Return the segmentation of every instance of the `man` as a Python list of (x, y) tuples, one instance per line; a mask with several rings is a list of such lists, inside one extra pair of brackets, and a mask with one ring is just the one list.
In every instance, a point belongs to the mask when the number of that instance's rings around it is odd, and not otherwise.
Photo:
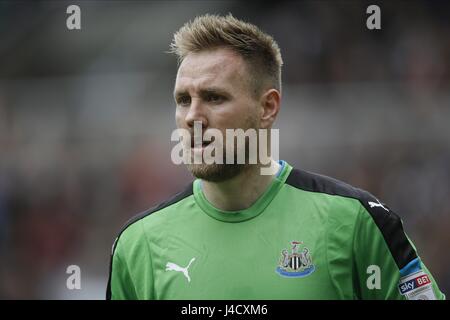
[[(272, 160), (268, 163), (238, 163), (188, 164), (188, 168), (197, 179), (182, 193), (132, 219), (119, 234), (113, 247), (107, 299), (444, 299), (432, 276), (419, 257), (415, 248), (404, 232), (400, 218), (389, 208), (367, 192), (331, 178), (292, 168), (287, 162)], [(280, 108), (281, 96), (281, 55), (276, 41), (253, 25), (240, 21), (229, 15), (225, 17), (204, 15), (183, 26), (174, 36), (172, 51), (178, 55), (180, 63), (174, 89), (177, 127), (193, 133), (196, 122), (200, 123), (204, 133), (215, 128), (226, 136), (226, 129), (271, 129)], [(193, 147), (190, 156), (206, 153), (207, 143), (197, 146), (190, 140), (185, 147)], [(273, 174), (261, 174), (261, 169), (270, 165), (274, 168)]]

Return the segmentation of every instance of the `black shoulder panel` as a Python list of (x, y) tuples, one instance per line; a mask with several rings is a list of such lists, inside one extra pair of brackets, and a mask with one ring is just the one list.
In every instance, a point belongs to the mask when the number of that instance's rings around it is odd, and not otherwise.
[(119, 232), (114, 242), (112, 249), (110, 260), (108, 281), (106, 293), (106, 299), (109, 300), (111, 299), (111, 286), (112, 266), (114, 253), (119, 239), (121, 235), (129, 226), (151, 214), (160, 210), (176, 203), (193, 194), (193, 185), (191, 182), (190, 185), (183, 191), (171, 197), (171, 198), (164, 202), (136, 215), (126, 222)]
[(299, 189), (307, 191), (323, 193), (334, 195), (344, 196), (345, 197), (358, 198), (358, 190), (350, 185), (336, 179), (326, 176), (294, 168), (291, 172), (286, 181), (286, 183)]
[(418, 256), (405, 234), (400, 217), (387, 206), (367, 191), (357, 188), (338, 180), (325, 176), (297, 169), (293, 169), (285, 182), (294, 187), (307, 191), (323, 193), (357, 199), (371, 216), (377, 226), (381, 232), (397, 265), (400, 270)]

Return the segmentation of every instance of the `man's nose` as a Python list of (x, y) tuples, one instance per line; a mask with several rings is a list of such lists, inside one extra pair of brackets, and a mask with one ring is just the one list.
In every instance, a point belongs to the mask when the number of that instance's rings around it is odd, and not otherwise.
[(206, 105), (202, 104), (202, 102), (197, 99), (192, 99), (191, 106), (190, 104), (189, 110), (186, 116), (186, 121), (188, 126), (192, 128), (194, 127), (194, 122), (199, 120), (202, 124), (202, 128), (206, 128), (208, 124), (208, 121), (206, 113)]

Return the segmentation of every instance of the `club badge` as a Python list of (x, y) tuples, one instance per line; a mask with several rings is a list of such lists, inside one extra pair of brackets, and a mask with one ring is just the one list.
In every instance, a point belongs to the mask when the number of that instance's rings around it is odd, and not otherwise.
[(285, 249), (282, 250), (281, 255), (278, 266), (275, 271), (282, 276), (289, 277), (305, 277), (309, 275), (315, 271), (315, 267), (312, 261), (310, 252), (308, 248), (303, 246), (303, 248), (299, 247), (304, 243), (297, 241), (291, 241), (291, 251), (290, 253)]

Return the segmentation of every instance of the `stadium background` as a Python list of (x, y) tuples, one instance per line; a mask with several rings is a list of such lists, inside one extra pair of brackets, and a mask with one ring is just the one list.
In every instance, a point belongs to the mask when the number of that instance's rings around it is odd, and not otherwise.
[[(165, 199), (191, 180), (186, 168), (173, 165), (170, 160), (170, 134), (175, 127), (172, 92), (176, 68), (175, 57), (166, 53), (173, 33), (185, 22), (199, 14), (232, 12), (236, 17), (253, 22), (275, 37), (281, 48), (284, 60), (282, 109), (276, 124), (280, 131), (280, 157), (301, 168), (332, 176), (368, 190), (385, 202), (403, 218), (405, 228), (445, 294), (450, 294), (450, 80), (450, 7), (448, 2), (373, 1), (381, 7), (382, 30), (370, 31), (365, 26), (367, 1), (290, 1), (273, 3), (222, 1), (132, 1), (43, 1), (1, 2), (0, 6), (0, 299), (103, 299), (106, 285), (110, 248), (119, 229), (129, 217)], [(81, 6), (82, 31), (69, 31), (66, 27), (66, 8), (70, 3)], [(66, 267), (73, 264), (81, 266), (81, 290), (66, 289)]]

